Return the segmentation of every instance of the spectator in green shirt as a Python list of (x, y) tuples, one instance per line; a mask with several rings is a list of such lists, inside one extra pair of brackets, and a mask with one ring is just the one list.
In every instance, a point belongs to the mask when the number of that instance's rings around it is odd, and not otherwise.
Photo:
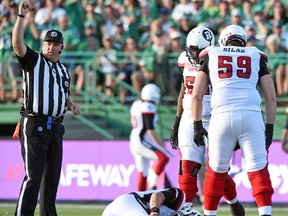
[(192, 28), (196, 27), (199, 23), (204, 23), (208, 21), (209, 19), (209, 15), (205, 9), (204, 11), (203, 4), (203, 0), (192, 0), (193, 7), (191, 11), (187, 14), (189, 17), (192, 27)]
[(286, 60), (284, 59), (279, 58), (284, 52), (280, 50), (280, 46), (281, 42), (279, 38), (276, 35), (272, 34), (267, 37), (266, 42), (266, 50), (265, 52), (270, 60), (268, 65), (270, 70), (272, 74), (272, 77), (274, 80), (277, 96), (287, 96), (288, 86), (288, 75), (287, 68), (288, 68)]
[(222, 29), (230, 23), (230, 17), (229, 8), (229, 4), (227, 0), (220, 0), (219, 5), (219, 9), (218, 11), (213, 18), (213, 20), (210, 20), (210, 24), (212, 25), (212, 31), (215, 32), (215, 36), (218, 36)]
[(152, 35), (156, 33), (159, 30), (161, 30), (161, 24), (160, 19), (155, 19), (157, 20), (153, 20), (150, 24), (149, 29), (148, 29), (144, 32), (142, 34), (138, 41), (138, 46), (140, 50), (141, 51), (145, 49), (151, 45), (152, 43)]
[(138, 27), (140, 36), (141, 38), (142, 33), (143, 33), (148, 30), (149, 30), (150, 23), (152, 22), (153, 18), (151, 15), (151, 6), (150, 2), (146, 1), (141, 3), (141, 12), (139, 21), (139, 25)]
[(99, 82), (98, 81), (98, 86), (100, 86), (107, 96), (112, 97), (110, 96), (115, 96), (115, 90), (116, 84), (117, 84), (113, 78), (113, 76), (117, 76), (119, 71), (118, 70), (119, 66), (117, 62), (117, 52), (118, 50), (113, 47), (113, 40), (112, 36), (108, 35), (103, 35), (102, 40), (103, 47), (101, 47), (98, 51), (97, 49), (96, 58), (96, 64), (99, 69), (99, 74), (104, 76), (102, 81), (101, 79), (99, 84)]
[(121, 18), (123, 21), (124, 29), (132, 36), (138, 40), (140, 35), (139, 34), (139, 30), (138, 28), (141, 11), (138, 0), (124, 0), (124, 8), (122, 8), (123, 12)]
[(145, 79), (145, 83), (156, 83), (160, 88), (162, 93), (164, 94), (168, 94), (169, 90), (169, 79), (168, 66), (167, 55), (168, 49), (167, 51), (167, 46), (165, 43), (164, 37), (164, 33), (160, 30), (159, 29), (156, 33), (151, 35), (152, 43), (151, 45), (144, 50), (141, 58), (139, 62), (141, 72), (142, 72)]
[(26, 14), (24, 22), (24, 39), (27, 45), (28, 46), (32, 49), (38, 51), (40, 51), (40, 34), (37, 26), (34, 20), (35, 17), (36, 9), (37, 8), (33, 7), (33, 0), (29, 0), (29, 4), (31, 7), (28, 13)]
[(50, 28), (55, 24), (57, 24), (57, 20), (59, 16), (65, 15), (67, 13), (66, 10), (58, 6), (56, 0), (45, 0), (45, 2), (44, 6), (39, 8), (36, 12), (34, 20), (35, 22), (39, 27), (41, 31), (45, 29), (49, 29)]
[[(7, 76), (11, 81), (12, 91), (11, 98), (12, 102), (17, 102), (19, 98), (20, 92), (17, 88), (17, 84), (16, 77), (21, 75), (21, 68), (19, 64), (15, 59), (13, 50), (12, 45), (12, 32), (14, 23), (11, 17), (11, 13), (14, 13), (14, 6), (8, 8), (5, 13), (4, 12), (2, 21), (0, 25), (0, 103), (6, 102), (7, 97), (6, 92), (4, 85), (7, 84)], [(13, 17), (15, 17), (15, 13), (14, 15)]]
[(72, 71), (73, 71), (75, 66), (74, 64), (74, 60), (78, 57), (74, 55), (76, 54), (70, 53), (77, 51), (80, 40), (80, 33), (78, 28), (72, 25), (69, 25), (69, 20), (68, 15), (63, 15), (58, 18), (58, 25), (55, 26), (55, 29), (61, 31), (64, 39), (64, 47), (62, 55), (62, 62)]
[(88, 23), (96, 27), (96, 33), (95, 33), (98, 40), (101, 41), (102, 36), (101, 29), (101, 24), (103, 21), (102, 13), (102, 11), (100, 11), (99, 12), (101, 4), (100, 6), (96, 4), (96, 0), (87, 0), (83, 7), (84, 7), (84, 20), (85, 24)]
[(84, 15), (84, 11), (82, 5), (82, 0), (65, 0), (65, 11), (66, 9), (68, 16), (69, 14), (69, 26), (75, 26), (78, 30), (79, 32), (84, 33), (84, 21), (83, 23)]
[(6, 70), (8, 67), (8, 59), (12, 54), (12, 31), (13, 25), (10, 20), (10, 12), (6, 11), (3, 15), (2, 21), (0, 25), (0, 75), (0, 103), (4, 103), (6, 94), (4, 86), (6, 82), (6, 74), (7, 76)]
[[(94, 55), (96, 51), (100, 48), (101, 44), (101, 43), (96, 35), (96, 27), (95, 23), (91, 22), (85, 22), (84, 27), (85, 25), (84, 33), (78, 45), (78, 51), (82, 51), (84, 53), (76, 59), (82, 62), (77, 64), (74, 71), (75, 75), (75, 79), (76, 91), (78, 93), (85, 88), (87, 90), (95, 87), (93, 81), (95, 78), (94, 74), (92, 70), (92, 61), (94, 65)], [(87, 82), (88, 86), (84, 86)], [(88, 63), (91, 62), (91, 64)], [(88, 75), (88, 80), (87, 78)]]

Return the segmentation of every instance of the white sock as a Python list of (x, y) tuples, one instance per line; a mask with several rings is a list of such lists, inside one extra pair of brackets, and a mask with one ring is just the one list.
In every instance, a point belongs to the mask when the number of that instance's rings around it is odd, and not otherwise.
[(193, 204), (192, 202), (191, 202), (185, 202), (184, 206), (191, 206), (192, 208)]
[(156, 186), (158, 178), (160, 177), (157, 175), (156, 174), (152, 168), (149, 169), (147, 180), (148, 182), (148, 188), (151, 189), (155, 186)]
[(227, 203), (229, 204), (233, 204), (237, 202), (238, 200), (237, 195), (234, 199), (230, 200), (226, 200)]
[(259, 215), (272, 215), (272, 207), (270, 206), (263, 206), (259, 208), (258, 209)]

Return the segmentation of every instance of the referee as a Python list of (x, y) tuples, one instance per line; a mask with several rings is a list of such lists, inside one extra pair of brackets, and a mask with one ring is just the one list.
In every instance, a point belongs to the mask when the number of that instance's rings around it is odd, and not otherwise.
[(62, 143), (65, 130), (61, 123), (67, 110), (71, 111), (76, 115), (80, 114), (80, 109), (78, 105), (72, 102), (69, 91), (70, 85), (70, 76), (66, 67), (60, 63), (59, 59), (63, 46), (63, 38), (61, 32), (54, 30), (49, 30), (46, 34), (42, 46), (41, 54), (32, 50), (24, 43), (24, 21), (26, 13), (29, 11), (29, 4), (23, 1), (19, 6), (17, 19), (13, 30), (12, 39), (12, 44), (17, 58), (22, 67), (23, 75), (23, 94), (24, 100), (21, 112), (21, 123), (20, 133), (21, 151), (25, 169), (25, 176), (23, 180), (15, 212), (15, 216), (33, 216), (37, 203), (39, 191), (40, 191), (40, 216), (57, 216), (55, 201), (60, 177), (62, 162)]

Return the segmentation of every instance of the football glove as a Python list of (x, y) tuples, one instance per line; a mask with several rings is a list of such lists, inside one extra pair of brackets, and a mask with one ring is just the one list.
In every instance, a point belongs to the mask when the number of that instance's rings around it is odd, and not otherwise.
[(179, 125), (181, 118), (180, 119), (177, 115), (174, 122), (174, 124), (171, 129), (170, 137), (170, 141), (172, 149), (177, 149), (178, 147), (178, 131)]
[(198, 121), (194, 121), (194, 142), (198, 147), (203, 146), (205, 146), (204, 136), (208, 137), (208, 133), (203, 126), (202, 121), (202, 120)]
[(274, 125), (272, 124), (266, 124), (265, 126), (265, 130), (266, 144), (266, 148), (267, 150), (270, 146), (272, 142), (273, 138)]

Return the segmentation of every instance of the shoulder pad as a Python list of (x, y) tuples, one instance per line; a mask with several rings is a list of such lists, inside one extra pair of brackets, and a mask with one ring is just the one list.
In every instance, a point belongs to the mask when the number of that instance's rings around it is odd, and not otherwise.
[(185, 64), (187, 61), (186, 51), (183, 51), (178, 58), (178, 67), (183, 68)]

